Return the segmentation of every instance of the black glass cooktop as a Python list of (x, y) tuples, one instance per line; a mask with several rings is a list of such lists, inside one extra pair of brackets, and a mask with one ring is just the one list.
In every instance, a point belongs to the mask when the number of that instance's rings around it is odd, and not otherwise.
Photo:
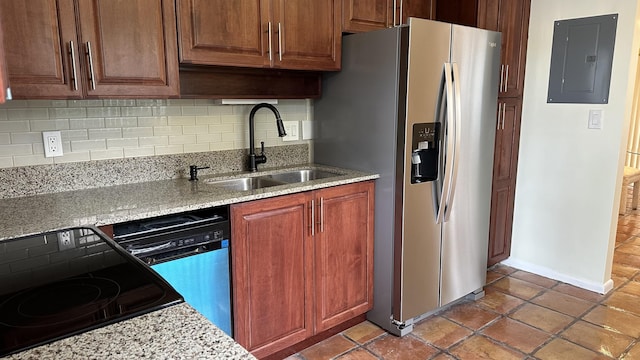
[(40, 345), (175, 304), (183, 301), (182, 297), (167, 283), (155, 273), (94, 228), (74, 228), (66, 230), (4, 241), (0, 241), (0, 357)]

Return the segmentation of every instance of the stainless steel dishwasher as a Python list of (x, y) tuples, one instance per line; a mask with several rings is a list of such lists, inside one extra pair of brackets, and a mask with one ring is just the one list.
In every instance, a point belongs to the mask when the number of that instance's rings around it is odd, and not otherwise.
[(146, 263), (176, 289), (184, 297), (185, 301), (201, 313), (230, 336), (232, 336), (231, 296), (229, 251), (230, 241), (230, 231), (228, 206), (128, 222), (114, 225), (114, 240), (129, 252)]

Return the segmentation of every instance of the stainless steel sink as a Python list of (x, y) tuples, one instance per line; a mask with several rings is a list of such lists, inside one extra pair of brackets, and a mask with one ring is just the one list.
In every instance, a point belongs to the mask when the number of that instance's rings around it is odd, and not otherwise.
[(307, 181), (328, 178), (331, 177), (340, 176), (341, 174), (336, 173), (328, 171), (317, 169), (303, 169), (299, 170), (269, 175), (265, 175), (275, 180), (290, 183), (305, 182)]
[(281, 185), (304, 182), (312, 180), (321, 179), (338, 176), (342, 174), (313, 168), (311, 169), (304, 169), (273, 174), (249, 177), (235, 178), (223, 180), (209, 179), (205, 179), (201, 181), (205, 184), (214, 187), (237, 191), (246, 191)]
[(268, 187), (276, 186), (286, 184), (286, 182), (276, 180), (271, 178), (267, 176), (260, 176), (258, 177), (249, 177), (239, 178), (224, 180), (217, 180), (211, 179), (203, 180), (203, 182), (207, 184), (212, 186), (219, 187), (231, 190), (243, 191), (252, 190)]

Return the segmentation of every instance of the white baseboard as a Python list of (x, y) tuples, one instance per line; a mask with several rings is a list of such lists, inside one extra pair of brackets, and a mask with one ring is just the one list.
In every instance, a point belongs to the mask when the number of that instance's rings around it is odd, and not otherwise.
[(598, 283), (573, 277), (548, 268), (526, 262), (511, 258), (509, 258), (501, 262), (501, 264), (505, 265), (521, 270), (529, 272), (552, 279), (564, 282), (584, 289), (602, 294), (605, 294), (613, 289), (614, 281), (610, 279), (603, 283)]

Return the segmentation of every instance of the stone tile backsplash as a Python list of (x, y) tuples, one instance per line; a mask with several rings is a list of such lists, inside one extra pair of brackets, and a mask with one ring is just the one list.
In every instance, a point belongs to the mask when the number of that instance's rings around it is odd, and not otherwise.
[[(153, 99), (133, 100), (108, 99), (104, 100), (14, 100), (0, 106), (0, 168), (9, 168), (40, 165), (84, 162), (98, 160), (126, 159), (146, 156), (169, 155), (226, 150), (248, 149), (248, 116), (252, 105), (220, 105), (217, 100), (197, 99), (157, 100)], [(263, 140), (267, 147), (302, 144), (310, 145), (308, 140), (284, 142), (278, 137), (273, 114), (267, 110), (260, 110), (256, 115), (256, 144)], [(308, 100), (282, 100), (276, 105), (284, 120), (312, 120), (312, 102)], [(64, 156), (45, 159), (41, 131), (61, 131)]]
[[(127, 158), (97, 161), (39, 165), (7, 168), (0, 168), (0, 198), (10, 198), (112, 186), (189, 177), (189, 165), (206, 166), (210, 168), (198, 171), (201, 176), (247, 170), (247, 149), (237, 149), (227, 150)], [(269, 147), (264, 149), (269, 161), (259, 167), (262, 169), (303, 164), (309, 163), (309, 146), (304, 144)], [(86, 199), (89, 203), (93, 199)]]

